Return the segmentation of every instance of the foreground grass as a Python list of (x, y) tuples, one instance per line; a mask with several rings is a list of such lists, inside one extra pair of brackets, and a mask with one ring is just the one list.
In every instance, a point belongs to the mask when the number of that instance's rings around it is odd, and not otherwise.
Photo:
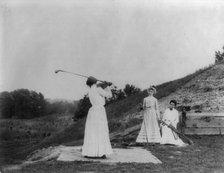
[(97, 162), (62, 162), (54, 160), (49, 161), (45, 162), (41, 162), (23, 167), (22, 169), (12, 170), (6, 170), (3, 172), (12, 173), (62, 173), (85, 172), (147, 172), (151, 172), (174, 173), (197, 172), (209, 173), (213, 172), (218, 173), (224, 172), (224, 136), (208, 136), (198, 137), (193, 137), (194, 145), (183, 148), (176, 147), (172, 146), (157, 145), (153, 146), (144, 146), (155, 155), (159, 159), (162, 161), (162, 164), (154, 164), (150, 163), (146, 164), (132, 163), (106, 164), (104, 164)]

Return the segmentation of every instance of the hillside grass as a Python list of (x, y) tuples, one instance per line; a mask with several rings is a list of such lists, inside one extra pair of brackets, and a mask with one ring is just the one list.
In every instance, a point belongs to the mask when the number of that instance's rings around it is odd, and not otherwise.
[[(42, 146), (46, 146), (50, 145), (56, 141), (52, 139), (57, 139), (57, 135), (64, 131), (68, 127), (74, 124), (71, 120), (73, 115), (67, 114), (53, 114), (55, 115), (50, 115), (33, 119), (23, 119), (17, 120), (19, 119), (1, 119), (0, 122), (0, 165), (7, 164), (20, 161), (25, 159), (26, 155), (35, 150), (42, 147)], [(45, 143), (44, 141), (52, 141), (50, 143), (46, 142), (46, 145), (42, 145), (42, 143)], [(62, 133), (65, 137), (67, 136)]]
[[(107, 112), (109, 120), (111, 118), (121, 117), (127, 114), (128, 113), (132, 113), (136, 112), (138, 104), (143, 102), (144, 97), (148, 96), (146, 90), (143, 90), (143, 91), (137, 94), (136, 94), (124, 99), (107, 106)], [(154, 96), (158, 99), (160, 99), (169, 95), (177, 90), (193, 79), (197, 76), (211, 69), (215, 65), (210, 65), (210, 66), (203, 68), (197, 71), (182, 78), (164, 83), (156, 86), (157, 92), (158, 93)]]

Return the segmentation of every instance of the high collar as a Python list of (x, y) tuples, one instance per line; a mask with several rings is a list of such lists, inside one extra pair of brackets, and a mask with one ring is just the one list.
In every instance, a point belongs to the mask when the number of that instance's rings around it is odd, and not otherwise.
[(90, 87), (92, 88), (96, 88), (96, 84), (94, 84)]
[(171, 111), (175, 110), (175, 108), (170, 109), (172, 108), (167, 108)]

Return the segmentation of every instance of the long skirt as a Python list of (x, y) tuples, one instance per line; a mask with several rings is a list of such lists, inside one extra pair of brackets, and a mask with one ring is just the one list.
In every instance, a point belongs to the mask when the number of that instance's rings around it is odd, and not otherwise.
[(94, 106), (89, 109), (89, 110), (86, 121), (85, 129), (84, 144), (82, 148), (82, 154), (83, 156), (96, 157), (101, 157), (104, 155), (111, 154), (113, 153), (109, 137), (109, 132), (107, 119), (106, 112), (104, 106)]
[(162, 128), (162, 133), (161, 144), (170, 144), (180, 146), (184, 146), (186, 145), (178, 136), (174, 134), (176, 132), (173, 132), (170, 128), (165, 125), (163, 125)]
[(143, 112), (143, 120), (139, 134), (136, 141), (138, 143), (160, 143), (161, 137), (160, 130), (157, 119), (156, 113), (154, 109), (149, 109), (149, 108), (144, 111)]

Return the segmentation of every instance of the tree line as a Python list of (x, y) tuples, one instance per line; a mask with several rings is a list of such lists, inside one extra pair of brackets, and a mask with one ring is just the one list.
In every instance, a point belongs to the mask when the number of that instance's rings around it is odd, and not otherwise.
[[(84, 97), (78, 101), (71, 102), (65, 101), (50, 101), (44, 98), (44, 96), (42, 93), (26, 89), (19, 89), (10, 92), (6, 91), (0, 93), (0, 118), (11, 119), (9, 118), (20, 119), (30, 119), (38, 117), (54, 114), (60, 114), (67, 113), (72, 114), (79, 118), (86, 116), (91, 105), (88, 96), (84, 94)], [(106, 101), (106, 105), (110, 104), (116, 101), (121, 100), (129, 96), (137, 93), (141, 91), (141, 90), (133, 85), (127, 84), (124, 89), (116, 89), (112, 90), (113, 97), (107, 100)]]
[(11, 92), (5, 91), (0, 93), (0, 118), (8, 118), (23, 119), (27, 119), (39, 117), (51, 114), (58, 113), (74, 113), (74, 109), (76, 108), (77, 104), (76, 102), (72, 103), (66, 101), (62, 101), (50, 102), (46, 99), (45, 99), (43, 94), (39, 92), (40, 93), (26, 89), (19, 89)]

